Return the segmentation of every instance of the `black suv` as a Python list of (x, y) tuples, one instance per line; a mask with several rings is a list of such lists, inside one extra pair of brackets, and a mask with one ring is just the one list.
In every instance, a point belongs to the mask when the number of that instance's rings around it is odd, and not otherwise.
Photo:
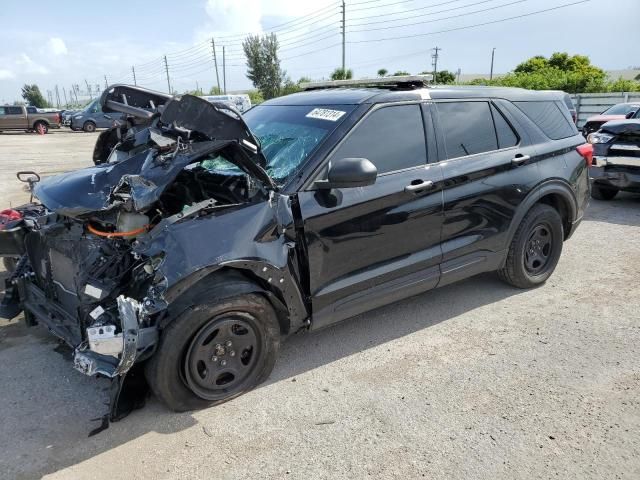
[(146, 378), (153, 392), (173, 410), (184, 411), (220, 403), (249, 390), (267, 378), (273, 368), (282, 339), (292, 332), (319, 328), (372, 309), (482, 272), (497, 271), (503, 280), (522, 289), (545, 283), (556, 267), (563, 246), (582, 218), (590, 195), (587, 166), (592, 151), (577, 130), (559, 92), (537, 92), (507, 88), (425, 87), (419, 77), (374, 80), (363, 85), (310, 84), (307, 91), (264, 102), (241, 116), (225, 104), (212, 104), (190, 95), (172, 97), (130, 86), (112, 86), (101, 95), (104, 109), (129, 114), (128, 122), (101, 134), (94, 155), (96, 166), (43, 180), (33, 190), (43, 206), (37, 215), (23, 215), (24, 254), (8, 283), (1, 311), (8, 318), (23, 310), (28, 325), (43, 324), (73, 347), (75, 367), (89, 375), (100, 374), (114, 378), (116, 400), (126, 377)]

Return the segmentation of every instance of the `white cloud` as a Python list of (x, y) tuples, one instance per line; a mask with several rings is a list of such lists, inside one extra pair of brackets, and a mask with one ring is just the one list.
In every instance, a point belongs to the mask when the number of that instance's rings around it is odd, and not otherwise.
[(35, 62), (25, 53), (21, 53), (15, 61), (15, 65), (23, 72), (29, 74), (36, 74), (45, 75), (49, 73), (49, 69), (43, 65), (39, 64)]
[(68, 52), (65, 42), (61, 38), (57, 37), (53, 37), (49, 39), (48, 44), (49, 48), (54, 55), (66, 55)]
[(5, 69), (0, 69), (0, 79), (10, 79), (15, 77), (15, 75), (12, 71)]

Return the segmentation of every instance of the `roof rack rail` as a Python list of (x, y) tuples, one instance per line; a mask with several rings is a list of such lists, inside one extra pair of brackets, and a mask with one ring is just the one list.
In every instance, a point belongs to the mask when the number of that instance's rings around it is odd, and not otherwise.
[(311, 82), (304, 82), (299, 85), (304, 90), (324, 89), (342, 87), (381, 87), (407, 89), (411, 89), (422, 88), (428, 85), (433, 79), (433, 74), (426, 74), (422, 75), (414, 75), (394, 76), (370, 78), (342, 80)]

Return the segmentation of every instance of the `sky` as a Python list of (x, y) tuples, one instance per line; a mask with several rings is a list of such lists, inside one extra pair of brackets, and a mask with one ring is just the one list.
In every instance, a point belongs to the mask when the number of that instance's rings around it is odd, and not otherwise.
[[(328, 77), (333, 69), (341, 65), (340, 0), (131, 0), (127, 2), (42, 2), (35, 9), (32, 1), (2, 0), (0, 39), (0, 104), (20, 99), (20, 87), (25, 84), (37, 83), (45, 96), (57, 86), (61, 102), (74, 85), (78, 85), (80, 98), (87, 96), (89, 83), (93, 95), (107, 83), (132, 83), (134, 65), (138, 84), (166, 92), (168, 88), (163, 56), (167, 56), (171, 89), (179, 92), (200, 87), (207, 90), (217, 83), (210, 40), (215, 37), (220, 81), (222, 85), (222, 46), (225, 45), (226, 81), (228, 91), (253, 88), (246, 76), (241, 41), (246, 34), (276, 31), (281, 45), (282, 67), (294, 81), (303, 76), (319, 79)], [(432, 47), (440, 46), (438, 68), (469, 73), (489, 73), (491, 52), (495, 46), (495, 73), (506, 73), (528, 57), (562, 51), (589, 56), (593, 63), (607, 70), (617, 70), (640, 65), (640, 56), (636, 47), (640, 44), (640, 0), (591, 0), (555, 10), (505, 21), (500, 20), (573, 3), (579, 0), (346, 0), (346, 65), (353, 70), (355, 78), (374, 76), (379, 68), (385, 68), (391, 73), (400, 70), (416, 73), (432, 69)]]

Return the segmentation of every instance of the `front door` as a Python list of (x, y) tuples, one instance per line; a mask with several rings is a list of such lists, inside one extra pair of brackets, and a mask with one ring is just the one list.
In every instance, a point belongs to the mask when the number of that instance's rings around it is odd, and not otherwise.
[(346, 158), (366, 158), (376, 165), (378, 172), (376, 184), (365, 187), (302, 191), (298, 194), (309, 261), (309, 282), (313, 313), (313, 327), (317, 328), (435, 287), (439, 279), (439, 263), (441, 259), (440, 238), (443, 205), (440, 166), (428, 164), (425, 130), (428, 143), (432, 141), (430, 117), (424, 117), (419, 103), (376, 106), (360, 121), (330, 155), (327, 160)]

